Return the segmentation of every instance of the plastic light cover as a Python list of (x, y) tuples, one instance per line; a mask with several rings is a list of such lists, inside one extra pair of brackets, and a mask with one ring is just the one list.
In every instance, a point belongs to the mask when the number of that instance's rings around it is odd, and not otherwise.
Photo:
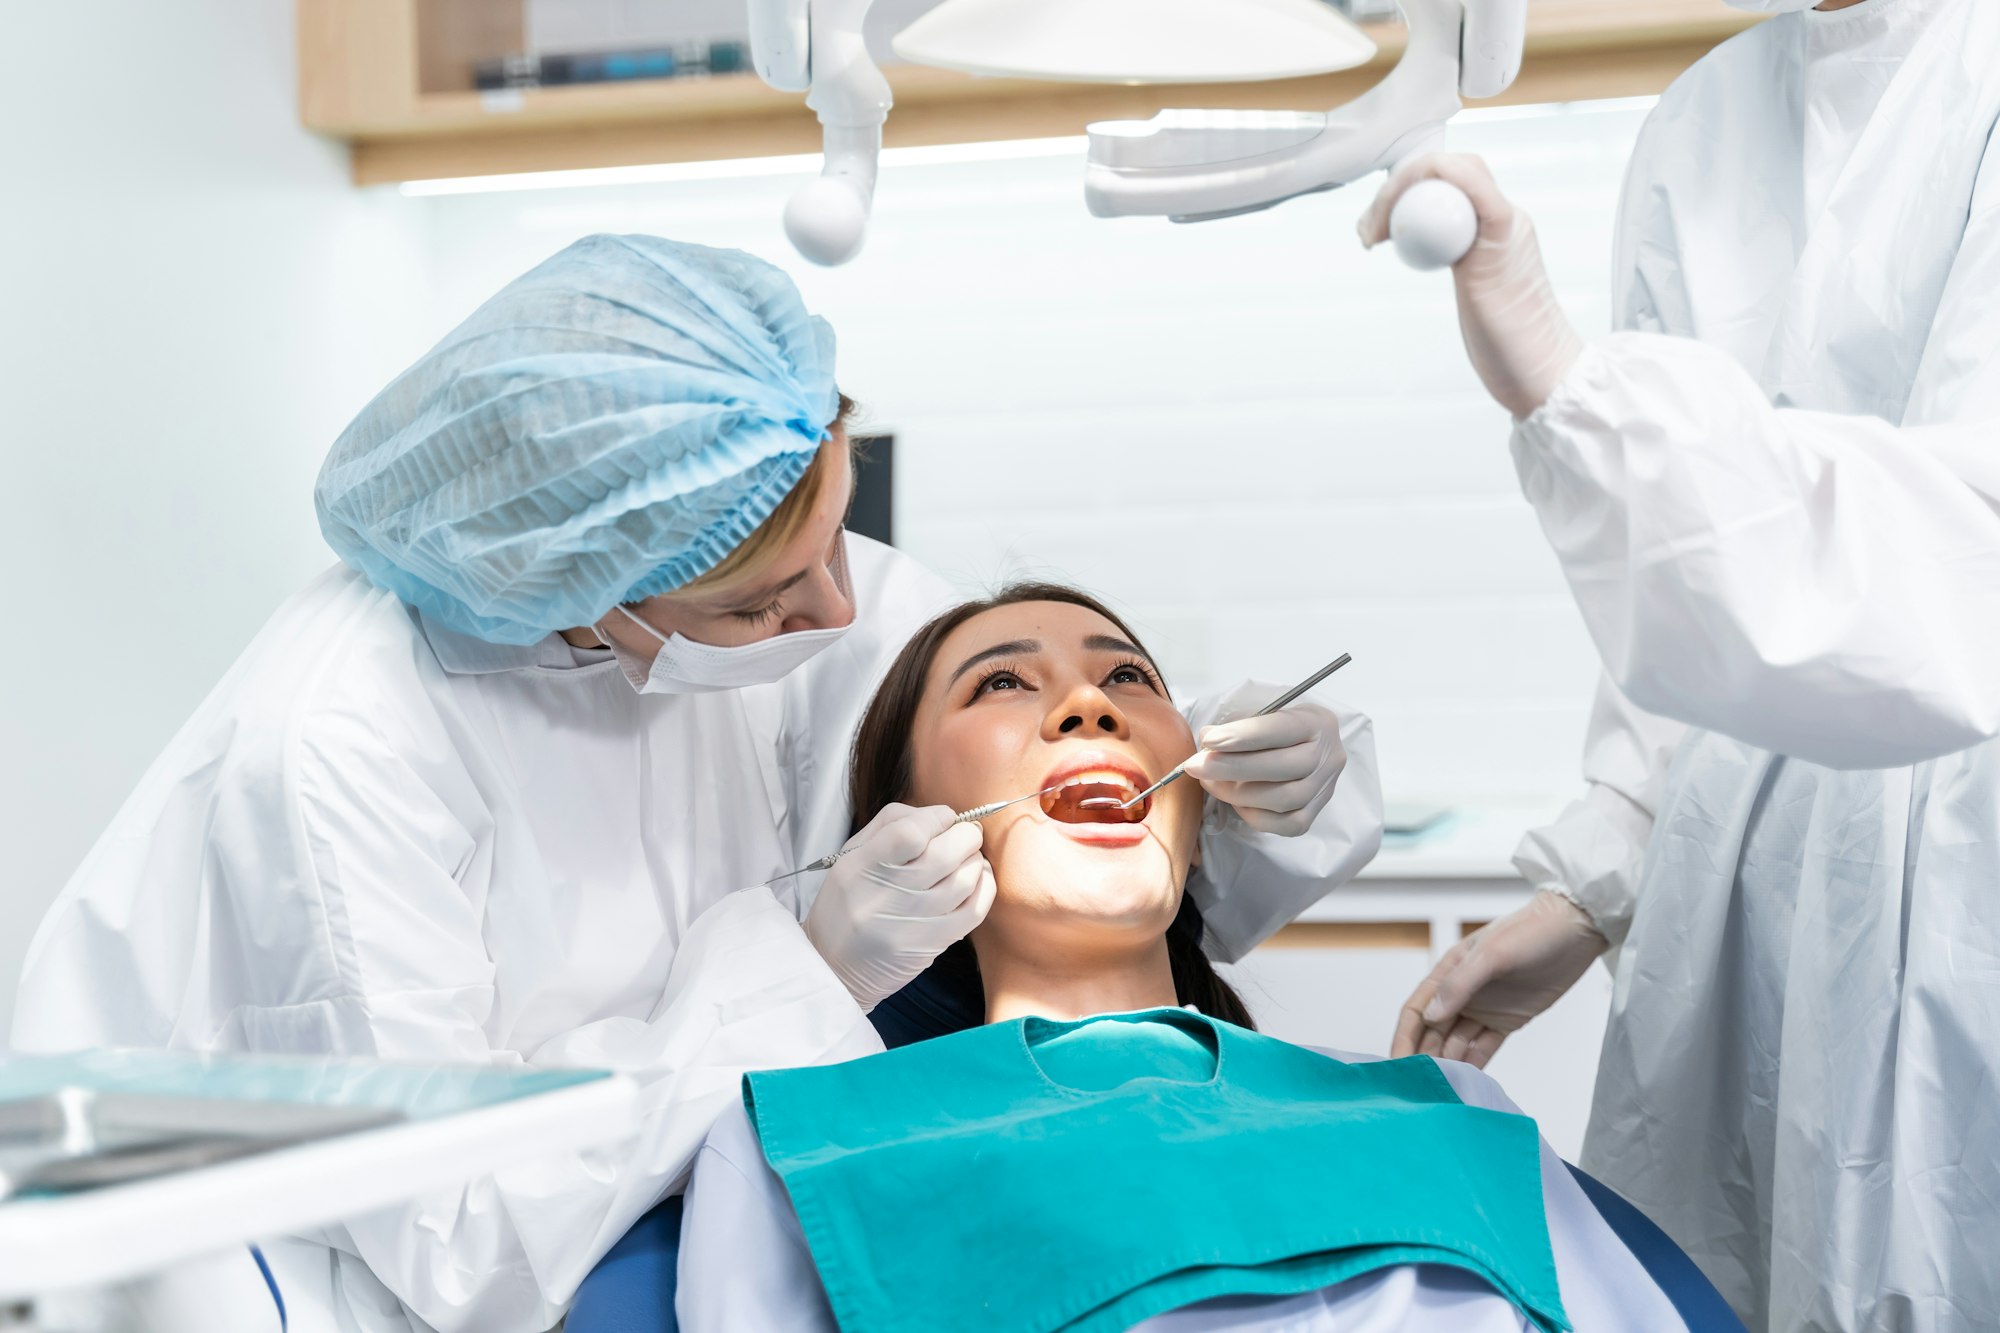
[(977, 74), (1095, 83), (1188, 83), (1249, 81), (1307, 76), (1356, 67), (1371, 59), (1377, 48), (1367, 35), (1322, 0), (947, 0), (905, 28), (893, 41), (894, 51), (903, 60)]

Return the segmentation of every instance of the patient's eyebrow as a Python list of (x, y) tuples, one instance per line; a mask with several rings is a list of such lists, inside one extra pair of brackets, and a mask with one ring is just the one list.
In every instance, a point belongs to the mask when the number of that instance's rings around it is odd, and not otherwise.
[(947, 683), (948, 687), (976, 665), (995, 658), (1039, 653), (1043, 649), (1039, 640), (1016, 640), (995, 645), (972, 655), (959, 665)]
[(1125, 653), (1149, 662), (1149, 657), (1141, 648), (1124, 639), (1109, 635), (1093, 634), (1083, 639), (1083, 645), (1087, 650)]

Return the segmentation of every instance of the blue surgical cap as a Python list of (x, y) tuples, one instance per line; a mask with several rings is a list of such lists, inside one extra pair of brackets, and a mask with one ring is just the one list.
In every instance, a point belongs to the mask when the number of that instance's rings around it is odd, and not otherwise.
[(713, 568), (767, 518), (804, 474), (837, 411), (832, 330), (807, 312), (795, 287), (779, 269), (747, 255), (642, 236), (597, 236), (578, 241), (504, 288), (373, 400), (335, 443), (320, 472), (315, 498), (323, 534), (337, 553), (376, 584), (455, 630), (495, 643), (531, 643), (558, 629), (595, 623), (615, 604), (671, 591)]

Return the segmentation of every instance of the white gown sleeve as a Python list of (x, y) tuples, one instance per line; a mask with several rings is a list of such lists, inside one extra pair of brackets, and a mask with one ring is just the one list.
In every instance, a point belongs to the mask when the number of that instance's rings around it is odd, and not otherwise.
[(1609, 672), (1636, 706), (1776, 752), (1835, 768), (1897, 767), (1963, 750), (2000, 730), (2000, 444), (2000, 169), (2000, 163), (1988, 163), (1925, 350), (1904, 422), (1772, 407), (1763, 389), (1726, 353), (1686, 338), (1619, 332), (1591, 346), (1545, 406), (1515, 428), (1515, 465)]
[[(1331, 800), (1304, 835), (1288, 838), (1251, 829), (1231, 808), (1212, 800), (1208, 803), (1200, 840), (1201, 864), (1189, 877), (1187, 888), (1204, 915), (1206, 951), (1219, 962), (1234, 962), (1328, 893), (1354, 877), (1378, 852), (1383, 830), (1383, 806), (1371, 718), (1355, 710), (1335, 706), (1348, 759)], [(1185, 710), (1196, 733), (1219, 718), (1245, 716), (1282, 692), (1283, 687), (1249, 681), (1223, 697), (1202, 700)]]
[[(623, 1072), (639, 1082), (642, 1119), (633, 1138), (598, 1150), (530, 1159), (488, 1178), (347, 1222), (313, 1237), (363, 1261), (377, 1281), (437, 1333), (528, 1333), (555, 1325), (584, 1275), (641, 1213), (681, 1187), (712, 1122), (735, 1098), (746, 1070), (841, 1060), (879, 1048), (864, 1016), (806, 939), (795, 918), (764, 889), (747, 889), (720, 899), (691, 923), (677, 950), (663, 993), (648, 1016), (590, 1021), (522, 1053), (497, 1048), (486, 1035), (495, 1017), (495, 969), (481, 944), (480, 908), (450, 872), (452, 817), (390, 748), (346, 744), (330, 759), (305, 754), (299, 768), (297, 849), (265, 848), (266, 854), (293, 854), (325, 912), (329, 943), (345, 993), (258, 1020), (271, 1049), (328, 1049), (392, 1060), (602, 1068)], [(278, 1027), (290, 1021), (316, 1029), (311, 1040), (287, 1040)]]
[(1532, 889), (1553, 891), (1575, 902), (1614, 947), (1622, 943), (1633, 917), (1641, 862), (1661, 800), (1667, 768), (1686, 726), (1644, 712), (1633, 706), (1607, 677), (1601, 678), (1586, 737), (1583, 770), (1587, 790), (1551, 824), (1528, 831), (1514, 852), (1513, 865)]

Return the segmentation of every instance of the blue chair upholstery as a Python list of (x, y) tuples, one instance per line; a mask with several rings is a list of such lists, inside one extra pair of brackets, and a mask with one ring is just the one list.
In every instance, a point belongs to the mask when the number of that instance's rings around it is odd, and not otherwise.
[(683, 1200), (676, 1195), (644, 1215), (604, 1257), (581, 1284), (564, 1326), (566, 1333), (677, 1333), (675, 1298)]
[(1670, 1237), (1621, 1195), (1572, 1164), (1568, 1169), (1602, 1216), (1659, 1286), (1693, 1333), (1744, 1333), (1744, 1325), (1691, 1259)]

